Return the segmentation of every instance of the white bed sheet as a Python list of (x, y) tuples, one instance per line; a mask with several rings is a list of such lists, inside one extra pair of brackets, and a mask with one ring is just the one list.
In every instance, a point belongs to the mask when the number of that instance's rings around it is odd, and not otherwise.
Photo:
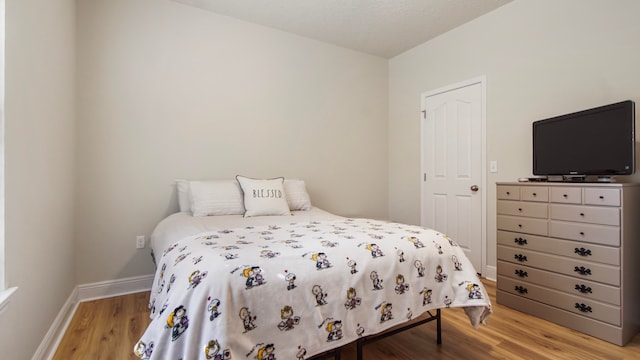
[(186, 237), (209, 231), (220, 229), (227, 229), (250, 226), (257, 226), (275, 224), (286, 224), (293, 221), (310, 221), (335, 220), (343, 217), (328, 212), (317, 207), (313, 207), (309, 210), (301, 211), (292, 211), (290, 216), (270, 216), (244, 217), (241, 215), (225, 215), (217, 216), (195, 217), (189, 212), (181, 212), (173, 214), (162, 220), (155, 228), (150, 238), (150, 244), (153, 254), (157, 257), (162, 255), (165, 249), (177, 241)]

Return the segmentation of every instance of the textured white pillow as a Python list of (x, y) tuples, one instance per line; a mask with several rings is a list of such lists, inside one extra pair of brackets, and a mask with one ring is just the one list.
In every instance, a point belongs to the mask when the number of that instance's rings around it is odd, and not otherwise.
[(236, 215), (244, 213), (241, 190), (236, 182), (232, 180), (218, 180), (214, 181), (190, 181), (189, 183), (191, 202), (191, 209), (194, 216), (229, 215)]
[(189, 180), (177, 179), (176, 182), (176, 186), (178, 197), (179, 208), (180, 212), (191, 212), (191, 197), (190, 193)]
[(306, 190), (305, 183), (303, 180), (295, 179), (284, 179), (284, 190), (289, 208), (291, 210), (311, 210), (311, 203), (310, 198)]
[(241, 176), (235, 176), (242, 190), (243, 194), (245, 212), (244, 217), (274, 215), (291, 215), (283, 187), (284, 178), (264, 179), (254, 179)]

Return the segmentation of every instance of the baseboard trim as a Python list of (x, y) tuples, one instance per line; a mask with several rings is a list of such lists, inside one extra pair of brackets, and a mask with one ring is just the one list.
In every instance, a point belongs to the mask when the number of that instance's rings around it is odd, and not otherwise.
[(497, 278), (497, 268), (494, 266), (486, 266), (485, 273), (482, 275), (487, 279), (495, 282)]
[(46, 359), (52, 359), (67, 329), (72, 318), (76, 311), (78, 304), (78, 292), (77, 287), (72, 290), (70, 295), (58, 314), (31, 360)]
[(31, 360), (51, 360), (54, 355), (78, 307), (79, 303), (94, 300), (129, 294), (151, 290), (153, 279), (153, 275), (147, 275), (143, 276), (133, 277), (79, 285), (74, 288), (69, 297), (61, 309)]
[(78, 296), (79, 302), (94, 300), (99, 299), (130, 294), (144, 291), (148, 291), (151, 289), (153, 280), (153, 275), (146, 275), (144, 276), (133, 277), (87, 284), (82, 285), (78, 285)]

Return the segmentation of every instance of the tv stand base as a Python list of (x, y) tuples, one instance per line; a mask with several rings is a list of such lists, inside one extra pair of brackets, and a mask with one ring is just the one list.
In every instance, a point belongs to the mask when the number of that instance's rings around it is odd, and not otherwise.
[(610, 183), (616, 182), (616, 177), (614, 176), (600, 176), (597, 178), (597, 182)]
[(563, 181), (570, 182), (584, 182), (587, 180), (587, 176), (585, 175), (567, 175), (563, 176)]

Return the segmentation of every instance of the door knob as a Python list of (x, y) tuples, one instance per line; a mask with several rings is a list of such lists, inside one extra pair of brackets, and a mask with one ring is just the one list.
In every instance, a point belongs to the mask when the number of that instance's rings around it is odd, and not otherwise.
[(479, 187), (476, 185), (472, 185), (470, 188), (471, 191), (475, 192), (479, 190)]

